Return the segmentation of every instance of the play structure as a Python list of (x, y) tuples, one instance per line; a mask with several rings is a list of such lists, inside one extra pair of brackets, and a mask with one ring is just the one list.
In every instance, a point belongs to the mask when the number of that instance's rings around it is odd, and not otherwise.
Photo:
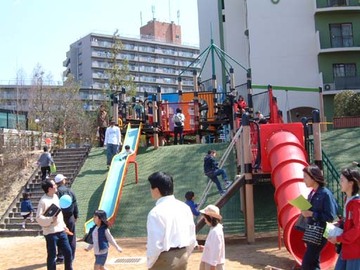
[[(160, 86), (156, 94), (145, 95), (143, 100), (133, 99), (130, 103), (126, 101), (125, 91), (120, 92), (119, 101), (114, 99), (114, 117), (120, 116), (125, 123), (144, 124), (142, 131), (156, 149), (172, 135), (174, 123), (172, 117), (177, 108), (181, 108), (186, 120), (184, 131), (185, 136), (191, 135), (196, 143), (230, 142), (220, 163), (220, 168), (225, 161), (227, 156), (235, 150), (238, 173), (234, 183), (216, 203), (221, 208), (236, 192), (240, 191), (241, 208), (245, 218), (245, 232), (248, 243), (255, 242), (254, 209), (254, 201), (260, 199), (254, 197), (253, 187), (257, 181), (266, 178), (271, 178), (271, 183), (275, 188), (274, 199), (277, 209), (279, 248), (283, 240), (285, 246), (298, 264), (300, 264), (306, 248), (302, 238), (303, 232), (295, 230), (294, 225), (300, 214), (299, 210), (288, 202), (302, 194), (306, 198), (310, 191), (303, 182), (303, 174), (302, 169), (311, 162), (310, 155), (319, 167), (323, 169), (320, 133), (320, 119), (319, 112), (314, 109), (311, 126), (314, 137), (314, 152), (310, 153), (306, 143), (308, 139), (308, 126), (306, 122), (290, 123), (283, 123), (282, 114), (278, 107), (270, 85), (267, 91), (253, 95), (251, 83), (251, 70), (245, 68), (239, 64), (247, 73), (247, 82), (240, 86), (235, 86), (233, 67), (226, 69), (229, 80), (228, 89), (218, 92), (214, 64), (212, 78), (206, 82), (212, 82), (207, 85), (201, 79), (197, 69), (193, 70), (194, 92), (182, 92), (181, 73), (179, 77), (179, 88), (177, 93), (161, 93)], [(121, 161), (121, 153), (114, 157), (99, 208), (109, 212), (115, 219), (126, 168), (128, 161)], [(321, 253), (321, 268), (326, 269), (333, 265), (337, 257), (334, 246), (329, 242)], [(193, 62), (198, 63), (201, 57), (216, 54), (224, 61), (223, 65), (228, 67), (227, 55), (213, 44)], [(242, 93), (246, 91), (246, 101), (247, 107), (242, 109), (237, 106), (236, 100)], [(261, 111), (266, 119), (265, 124), (254, 116), (255, 109)], [(211, 186), (210, 181), (202, 196), (200, 204), (204, 203)], [(204, 220), (200, 218), (196, 227), (198, 232), (204, 224)], [(141, 131), (136, 130), (136, 142)], [(87, 229), (91, 226), (91, 221), (86, 224)]]
[[(107, 213), (109, 223), (112, 224), (115, 222), (120, 203), (122, 191), (122, 188), (126, 179), (128, 167), (131, 163), (135, 164), (136, 184), (138, 180), (137, 171), (136, 155), (138, 148), (141, 131), (141, 125), (136, 128), (131, 128), (131, 124), (128, 125), (123, 145), (124, 146), (128, 144), (133, 151), (133, 153), (128, 156), (123, 147), (121, 152), (113, 157), (102, 194), (98, 209), (103, 210)], [(95, 225), (92, 218), (85, 223), (85, 232), (87, 232)]]

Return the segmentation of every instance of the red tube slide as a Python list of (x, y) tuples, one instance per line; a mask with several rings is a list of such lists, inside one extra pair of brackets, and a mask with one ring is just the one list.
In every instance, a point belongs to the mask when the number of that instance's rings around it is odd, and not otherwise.
[[(294, 134), (288, 131), (279, 131), (274, 133), (267, 142), (266, 148), (271, 168), (271, 173), (272, 183), (275, 188), (275, 193), (274, 197), (277, 208), (279, 224), (283, 231), (284, 243), (287, 249), (295, 259), (300, 266), (306, 248), (302, 239), (303, 233), (295, 229), (294, 225), (298, 218), (300, 211), (288, 203), (288, 201), (297, 197), (301, 194), (306, 198), (310, 191), (305, 185), (303, 181), (303, 174), (302, 170), (307, 164), (305, 151), (302, 145)], [(334, 246), (328, 243), (323, 250), (320, 257), (321, 269), (327, 269), (334, 265), (337, 257)]]

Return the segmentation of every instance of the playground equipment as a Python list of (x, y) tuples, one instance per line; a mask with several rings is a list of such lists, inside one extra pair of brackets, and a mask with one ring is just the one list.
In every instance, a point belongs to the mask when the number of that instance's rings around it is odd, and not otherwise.
[[(122, 192), (122, 188), (125, 181), (128, 167), (130, 163), (135, 163), (135, 167), (137, 165), (135, 160), (138, 147), (139, 140), (141, 132), (141, 125), (137, 128), (131, 128), (131, 124), (128, 124), (127, 130), (124, 141), (124, 145), (129, 145), (132, 150), (134, 151), (131, 155), (127, 155), (124, 148), (123, 148), (121, 152), (113, 157), (101, 198), (98, 209), (103, 210), (107, 213), (109, 223), (112, 224), (115, 222), (120, 202)], [(95, 225), (92, 218), (85, 223), (84, 227), (86, 234), (90, 229), (91, 227)], [(137, 173), (137, 168), (136, 171), (136, 184), (138, 180)]]
[[(306, 198), (310, 191), (303, 182), (303, 168), (308, 165), (309, 158), (305, 145), (304, 127), (302, 123), (292, 123), (288, 124), (282, 123), (281, 115), (273, 116), (279, 113), (275, 101), (270, 108), (270, 119), (268, 124), (255, 125), (248, 114), (244, 114), (241, 120), (241, 125), (222, 157), (221, 162), (226, 159), (230, 150), (235, 146), (241, 170), (241, 175), (237, 176), (236, 187), (232, 186), (225, 196), (220, 198), (215, 204), (221, 208), (235, 192), (233, 188), (240, 189), (241, 198), (245, 217), (246, 236), (249, 243), (254, 242), (254, 204), (253, 187), (256, 180), (266, 175), (271, 175), (271, 182), (275, 188), (274, 198), (277, 209), (277, 217), (279, 228), (279, 248), (281, 244), (281, 235), (287, 249), (297, 263), (301, 263), (306, 247), (302, 240), (303, 232), (297, 231), (294, 226), (300, 214), (299, 210), (288, 202), (302, 194)], [(315, 151), (314, 150), (315, 163), (322, 169), (319, 111), (314, 110), (313, 115), (313, 126)], [(326, 269), (334, 265), (337, 256), (333, 244), (327, 243), (322, 252), (320, 258), (321, 268)], [(201, 218), (196, 226), (198, 232), (205, 223)], [(208, 190), (206, 189), (201, 199), (200, 204), (205, 200)]]
[[(173, 128), (172, 117), (177, 107), (181, 108), (187, 120), (184, 129), (184, 135), (194, 135), (198, 144), (202, 137), (211, 134), (218, 138), (220, 129), (229, 126), (229, 138), (230, 144), (220, 162), (221, 167), (231, 151), (235, 149), (237, 160), (238, 175), (235, 182), (230, 188), (225, 196), (221, 197), (216, 203), (221, 208), (234, 193), (240, 189), (241, 203), (245, 217), (245, 224), (247, 241), (251, 243), (255, 241), (254, 222), (254, 201), (253, 186), (256, 180), (266, 176), (271, 176), (271, 181), (275, 189), (274, 199), (277, 207), (277, 216), (279, 227), (279, 247), (281, 242), (281, 231), (284, 239), (285, 246), (300, 265), (305, 250), (305, 246), (302, 240), (302, 232), (294, 230), (294, 225), (300, 213), (298, 209), (289, 204), (290, 200), (302, 195), (306, 198), (309, 192), (303, 182), (302, 169), (309, 163), (309, 154), (305, 149), (304, 127), (301, 123), (283, 124), (282, 111), (279, 111), (276, 100), (272, 93), (272, 87), (268, 86), (268, 92), (252, 95), (251, 70), (244, 67), (211, 42), (211, 45), (192, 63), (183, 72), (187, 71), (192, 65), (211, 55), (214, 64), (214, 55), (218, 56), (224, 67), (229, 79), (229, 92), (223, 87), (224, 91), (218, 92), (215, 68), (213, 63), (212, 70), (211, 85), (206, 86), (205, 82), (201, 80), (201, 68), (199, 75), (195, 69), (193, 73), (194, 92), (183, 92), (181, 74), (178, 78), (179, 85), (177, 93), (167, 94), (158, 89), (156, 94), (146, 95), (144, 102), (144, 116), (139, 120), (145, 123), (143, 131), (152, 136), (154, 148), (158, 148), (164, 137), (171, 136)], [(240, 94), (236, 89), (233, 68), (230, 64), (230, 59), (246, 71), (247, 77), (246, 86), (248, 107), (245, 112), (234, 111), (234, 99)], [(319, 117), (318, 112), (313, 115), (314, 121), (313, 125), (315, 145), (315, 163), (322, 169)], [(321, 267), (326, 269), (334, 264), (336, 257), (334, 246), (328, 242), (321, 255)], [(254, 115), (254, 107), (261, 110), (267, 118), (268, 123), (262, 125), (256, 122)], [(199, 203), (204, 203), (212, 184), (210, 180)], [(126, 112), (127, 106), (124, 99), (120, 99), (122, 113)], [(197, 225), (197, 232), (204, 225), (201, 218)], [(124, 113), (122, 119), (131, 120), (126, 117), (132, 113)], [(264, 108), (259, 104), (266, 104)], [(126, 97), (123, 92), (122, 98)]]

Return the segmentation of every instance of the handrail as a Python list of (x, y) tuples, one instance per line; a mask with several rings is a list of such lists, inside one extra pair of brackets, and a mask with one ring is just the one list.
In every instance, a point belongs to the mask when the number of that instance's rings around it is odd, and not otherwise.
[[(232, 149), (236, 142), (239, 137), (240, 139), (241, 134), (243, 130), (243, 126), (241, 126), (237, 131), (221, 158), (219, 162), (219, 168), (221, 169), (224, 165), (228, 157), (232, 150)], [(207, 185), (202, 195), (199, 203), (197, 208), (200, 209), (202, 209), (201, 208), (205, 202), (208, 194), (212, 186), (213, 182), (212, 180), (208, 181)]]
[[(344, 195), (341, 191), (340, 182), (339, 183), (340, 176), (339, 172), (331, 162), (331, 161), (324, 151), (322, 150), (323, 173), (327, 182), (327, 186), (334, 194), (335, 198), (336, 198), (341, 209), (343, 209), (344, 203)], [(313, 163), (314, 160), (314, 156), (309, 154), (314, 152), (314, 143), (312, 139), (308, 139), (308, 150), (310, 163)]]

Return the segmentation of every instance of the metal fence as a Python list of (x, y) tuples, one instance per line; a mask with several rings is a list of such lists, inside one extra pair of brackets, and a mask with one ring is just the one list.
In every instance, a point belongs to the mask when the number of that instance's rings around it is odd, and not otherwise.
[[(327, 182), (327, 186), (333, 193), (338, 202), (341, 209), (343, 209), (344, 205), (344, 195), (341, 191), (340, 182), (340, 173), (339, 173), (331, 162), (329, 158), (324, 151), (322, 151), (323, 173), (325, 178)], [(313, 157), (314, 149), (314, 144), (313, 140), (308, 140), (308, 146), (307, 144), (308, 149), (309, 157), (310, 164), (314, 162), (314, 155)]]
[(54, 146), (61, 145), (61, 136), (55, 133), (42, 132), (34, 131), (22, 130), (12, 129), (0, 128), (0, 153), (8, 151), (12, 151), (13, 149), (29, 151), (33, 150), (42, 149), (42, 147), (46, 145), (50, 146)]

